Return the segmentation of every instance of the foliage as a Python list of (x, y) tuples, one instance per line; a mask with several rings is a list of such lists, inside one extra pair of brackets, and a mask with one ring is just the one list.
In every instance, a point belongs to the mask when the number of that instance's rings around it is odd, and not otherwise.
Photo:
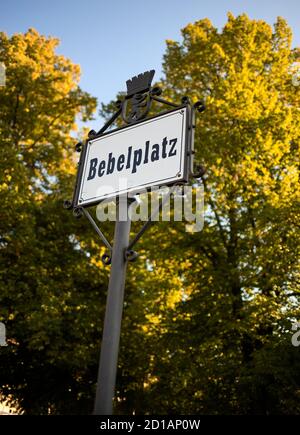
[[(77, 222), (62, 206), (63, 200), (71, 194), (74, 181), (74, 141), (69, 134), (75, 127), (75, 116), (80, 115), (84, 121), (89, 119), (95, 109), (96, 101), (78, 87), (80, 69), (66, 58), (55, 54), (56, 39), (42, 37), (32, 28), (25, 34), (8, 37), (2, 32), (0, 36), (0, 57), (6, 65), (6, 86), (0, 89), (1, 211), (1, 263), (0, 320), (6, 324), (9, 346), (0, 348), (1, 356), (0, 383), (3, 395), (12, 395), (22, 409), (28, 413), (69, 412), (84, 412), (91, 409), (84, 407), (90, 396), (89, 385), (94, 382), (100, 337), (100, 325), (104, 302), (103, 294), (106, 287), (106, 274), (87, 258), (91, 254), (97, 260), (97, 246), (84, 223)], [(80, 246), (78, 234), (84, 234), (85, 245)]]
[[(168, 41), (164, 62), (165, 77), (163, 86), (169, 98), (179, 101), (182, 95), (190, 95), (193, 101), (204, 98), (208, 110), (197, 117), (196, 149), (198, 162), (206, 167), (207, 172), (203, 179), (206, 208), (204, 229), (200, 233), (190, 234), (184, 232), (184, 224), (158, 225), (144, 242), (148, 260), (153, 266), (153, 271), (142, 270), (134, 276), (134, 294), (124, 320), (130, 323), (136, 307), (144, 313), (144, 323), (137, 325), (129, 345), (124, 339), (122, 365), (125, 373), (137, 373), (130, 384), (125, 376), (125, 405), (132, 396), (135, 400), (128, 409), (157, 413), (263, 413), (299, 413), (300, 380), (299, 375), (300, 351), (291, 345), (291, 325), (299, 316), (298, 300), (300, 287), (299, 274), (299, 89), (292, 84), (291, 66), (299, 59), (299, 50), (291, 50), (291, 32), (284, 20), (279, 18), (273, 30), (264, 21), (252, 21), (245, 15), (235, 18), (229, 13), (227, 24), (220, 34), (208, 20), (201, 20), (182, 29), (183, 43)], [(131, 360), (127, 354), (136, 344), (148, 351), (148, 359), (143, 354), (138, 361), (136, 353)], [(141, 346), (141, 329), (149, 336)], [(140, 381), (140, 366), (143, 366), (144, 382)], [(167, 302), (172, 296), (176, 300), (172, 307)], [(139, 300), (143, 296), (147, 301), (141, 308)], [(154, 241), (159, 240), (159, 251)]]
[[(182, 95), (189, 95), (193, 102), (204, 98), (208, 110), (197, 116), (196, 153), (198, 162), (206, 167), (206, 175), (199, 181), (205, 188), (205, 224), (201, 233), (186, 233), (184, 222), (158, 222), (145, 234), (137, 247), (141, 257), (137, 263), (129, 264), (118, 371), (116, 411), (120, 413), (150, 414), (299, 414), (300, 358), (299, 349), (291, 345), (291, 323), (299, 318), (298, 300), (300, 291), (299, 260), (299, 89), (292, 80), (293, 67), (300, 57), (299, 49), (291, 49), (291, 31), (283, 19), (279, 17), (273, 29), (263, 21), (250, 20), (245, 14), (236, 18), (230, 13), (224, 29), (220, 32), (206, 19), (188, 25), (182, 30), (183, 42), (168, 41), (164, 61), (164, 96), (179, 102)], [(0, 88), (1, 196), (2, 202), (0, 320), (7, 325), (9, 346), (1, 349), (0, 383), (4, 396), (12, 395), (26, 413), (89, 413), (92, 407), (107, 283), (107, 270), (101, 265), (99, 243), (86, 221), (76, 220), (61, 208), (61, 201), (72, 194), (75, 167), (70, 136), (75, 117), (80, 112), (87, 121), (93, 111), (96, 101), (78, 88), (79, 69), (69, 61), (53, 52), (58, 41), (44, 38), (31, 29), (27, 34), (0, 38), (0, 58), (7, 66), (7, 86)], [(103, 106), (103, 114), (110, 115), (114, 105)]]

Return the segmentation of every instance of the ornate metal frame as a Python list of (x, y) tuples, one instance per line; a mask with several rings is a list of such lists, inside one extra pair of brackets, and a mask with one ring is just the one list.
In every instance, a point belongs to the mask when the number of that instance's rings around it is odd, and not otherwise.
[[(102, 257), (103, 264), (107, 265), (111, 263), (111, 258), (112, 246), (106, 238), (87, 209), (77, 205), (78, 192), (84, 163), (86, 146), (89, 140), (95, 139), (103, 135), (116, 120), (121, 116), (125, 126), (134, 124), (140, 122), (146, 118), (154, 101), (172, 109), (159, 114), (171, 112), (173, 110), (185, 107), (189, 110), (188, 133), (192, 137), (195, 126), (195, 109), (200, 113), (205, 110), (205, 104), (201, 101), (197, 101), (193, 106), (187, 96), (182, 97), (181, 104), (176, 104), (160, 97), (162, 90), (158, 87), (151, 87), (152, 81), (156, 70), (150, 70), (133, 77), (126, 82), (127, 88), (127, 93), (123, 100), (118, 100), (115, 104), (117, 110), (98, 132), (92, 130), (88, 133), (88, 137), (85, 142), (80, 142), (76, 144), (75, 149), (80, 155), (74, 193), (72, 201), (68, 200), (64, 201), (64, 208), (69, 210), (73, 208), (73, 215), (78, 218), (85, 215), (109, 251), (109, 254), (105, 253)], [(155, 218), (160, 211), (164, 203), (172, 193), (172, 188), (165, 199), (153, 213), (138, 233), (130, 243), (125, 253), (126, 260), (133, 261), (138, 257), (137, 253), (132, 249)], [(188, 174), (186, 182), (188, 181), (188, 176), (198, 177), (203, 176), (203, 168), (199, 167), (196, 173), (192, 171), (192, 165), (194, 150), (190, 147), (187, 151), (189, 159), (188, 168), (184, 168)], [(175, 186), (179, 183), (172, 183)], [(189, 143), (193, 143), (190, 139)]]

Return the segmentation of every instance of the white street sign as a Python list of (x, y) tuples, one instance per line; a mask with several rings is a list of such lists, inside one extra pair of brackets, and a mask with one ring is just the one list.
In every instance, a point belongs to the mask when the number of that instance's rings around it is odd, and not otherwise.
[(130, 192), (136, 192), (157, 185), (172, 184), (177, 181), (186, 180), (188, 176), (188, 154), (192, 147), (192, 135), (188, 130), (188, 110), (186, 106), (158, 116), (105, 134), (87, 143), (84, 153), (78, 184), (76, 199), (76, 205), (81, 206), (94, 204), (102, 200)]

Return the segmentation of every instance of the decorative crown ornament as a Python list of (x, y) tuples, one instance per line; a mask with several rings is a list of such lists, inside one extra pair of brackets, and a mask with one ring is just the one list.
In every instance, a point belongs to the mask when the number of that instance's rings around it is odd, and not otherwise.
[(149, 90), (151, 86), (152, 80), (154, 76), (155, 72), (155, 70), (150, 70), (133, 77), (130, 79), (126, 81), (127, 89), (127, 99), (135, 94), (145, 92)]
[(127, 94), (124, 101), (121, 103), (122, 117), (124, 121), (128, 124), (133, 123), (145, 118), (148, 113), (150, 109), (151, 103), (151, 95), (150, 97), (151, 84), (156, 70), (150, 70), (133, 77), (126, 81), (127, 89)]

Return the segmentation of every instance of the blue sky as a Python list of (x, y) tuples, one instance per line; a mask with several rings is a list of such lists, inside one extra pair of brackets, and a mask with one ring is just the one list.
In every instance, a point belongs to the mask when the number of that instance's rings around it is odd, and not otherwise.
[(117, 92), (125, 89), (126, 80), (136, 74), (152, 68), (156, 70), (156, 79), (162, 77), (161, 66), (166, 39), (181, 40), (180, 29), (189, 23), (208, 16), (214, 25), (221, 29), (227, 20), (226, 14), (229, 10), (236, 15), (245, 12), (252, 18), (263, 19), (272, 25), (279, 15), (286, 18), (294, 33), (293, 46), (300, 45), (300, 0), (144, 0), (38, 0), (11, 0), (1, 4), (0, 21), (0, 30), (9, 33), (24, 32), (31, 26), (43, 34), (56, 36), (62, 41), (57, 51), (81, 65), (82, 71), (81, 87), (98, 98), (99, 102), (107, 102), (114, 98)]

